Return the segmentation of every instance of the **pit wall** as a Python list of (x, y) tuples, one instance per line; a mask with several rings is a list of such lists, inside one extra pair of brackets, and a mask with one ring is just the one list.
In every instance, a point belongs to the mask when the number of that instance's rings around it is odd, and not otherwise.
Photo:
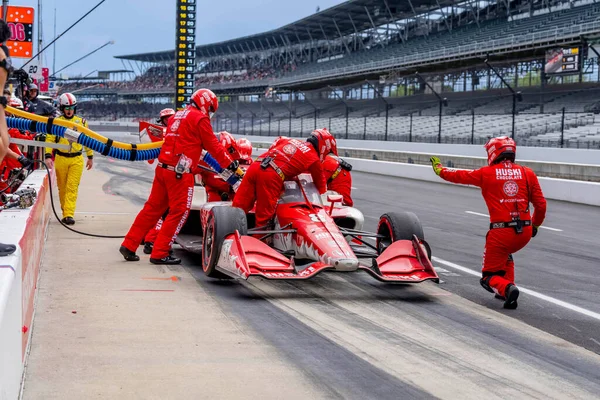
[[(591, 182), (573, 179), (561, 179), (539, 176), (540, 185), (547, 199), (557, 200), (596, 206), (600, 206), (600, 182)], [(353, 171), (363, 172), (438, 183), (452, 184), (435, 175), (430, 165), (421, 165), (414, 163), (408, 163), (385, 161), (354, 157), (344, 157), (353, 167)], [(258, 157), (275, 138), (262, 137), (249, 137), (255, 149), (253, 154)], [(568, 165), (560, 163), (547, 163), (536, 161), (528, 164), (536, 170), (540, 165), (545, 168), (567, 169), (565, 171), (573, 171)], [(454, 157), (449, 154), (431, 153), (425, 154), (416, 154), (421, 158), (432, 155), (445, 156), (445, 162), (470, 157)], [(476, 157), (479, 161), (470, 166), (466, 165), (459, 166), (455, 164), (452, 166), (460, 168), (477, 168), (485, 164), (485, 159)], [(381, 157), (390, 151), (380, 151), (362, 148), (355, 150), (371, 154), (377, 154)], [(345, 143), (338, 139), (338, 153), (343, 156), (348, 149), (344, 148)], [(599, 165), (590, 165), (595, 174)], [(567, 151), (573, 149), (544, 149), (549, 150)], [(600, 161), (600, 151), (596, 151), (597, 156)], [(518, 148), (519, 155), (523, 148)], [(594, 150), (581, 150), (585, 152)], [(578, 168), (575, 164), (572, 168)], [(483, 149), (479, 148), (480, 154)], [(447, 145), (451, 147), (456, 145)], [(370, 144), (375, 142), (367, 142)]]
[(34, 171), (23, 183), (20, 188), (35, 188), (37, 195), (34, 205), (28, 209), (9, 209), (0, 212), (0, 242), (17, 245), (17, 251), (8, 257), (0, 257), (0, 400), (9, 400), (18, 399), (30, 341), (34, 316), (35, 296), (50, 214), (50, 201), (48, 179), (46, 171)]

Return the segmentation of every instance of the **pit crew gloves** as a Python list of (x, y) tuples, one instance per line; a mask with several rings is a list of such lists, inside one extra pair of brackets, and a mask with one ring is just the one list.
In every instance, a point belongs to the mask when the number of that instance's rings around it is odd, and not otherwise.
[(23, 155), (20, 155), (17, 161), (25, 168), (29, 167), (34, 162)]
[(434, 172), (439, 176), (443, 168), (441, 161), (438, 157), (434, 156), (433, 155), (430, 159)]

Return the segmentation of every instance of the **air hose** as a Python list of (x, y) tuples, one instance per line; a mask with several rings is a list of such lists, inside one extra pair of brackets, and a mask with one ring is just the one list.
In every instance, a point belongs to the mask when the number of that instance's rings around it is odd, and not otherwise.
[[(158, 158), (163, 141), (150, 143), (136, 144), (117, 142), (97, 134), (93, 131), (72, 121), (44, 117), (8, 106), (4, 109), (9, 113), (23, 118), (7, 117), (6, 121), (8, 127), (40, 134), (50, 134), (76, 142), (105, 156), (128, 161), (146, 161)], [(235, 191), (239, 186), (243, 172), (240, 168), (234, 173), (221, 167), (217, 161), (204, 149), (201, 158), (211, 167), (228, 183), (233, 186)], [(71, 228), (62, 222), (57, 213), (54, 204), (50, 170), (44, 161), (33, 160), (43, 165), (48, 175), (52, 210), (59, 223), (69, 230), (82, 235), (101, 238), (124, 238), (124, 236), (101, 235), (82, 232)]]
[[(8, 127), (43, 134), (52, 134), (56, 136), (74, 141), (103, 155), (117, 159), (131, 161), (144, 161), (156, 159), (160, 152), (160, 147), (145, 149), (141, 147), (148, 144), (127, 144), (130, 149), (124, 149), (116, 146), (117, 143), (124, 144), (119, 142), (115, 142), (110, 139), (102, 138), (107, 140), (106, 144), (102, 141), (90, 136), (86, 133), (67, 128), (62, 126), (56, 125), (61, 120), (54, 120), (50, 123), (19, 118), (10, 117), (6, 119)], [(77, 130), (84, 127), (76, 126)]]
[[(125, 143), (111, 140), (98, 134), (95, 132), (72, 121), (61, 119), (53, 119), (51, 125), (55, 125), (66, 128), (77, 133), (85, 134), (87, 136), (105, 145), (111, 142), (110, 147), (126, 150), (132, 150), (133, 146), (139, 151), (141, 150), (160, 149), (163, 143), (163, 141), (133, 145), (130, 143)], [(48, 123), (50, 118), (32, 114), (22, 110), (7, 106), (5, 109), (7, 113), (29, 120), (28, 124), (32, 121), (44, 123)], [(26, 125), (25, 129), (28, 130), (29, 125)], [(53, 133), (45, 131), (41, 133)]]

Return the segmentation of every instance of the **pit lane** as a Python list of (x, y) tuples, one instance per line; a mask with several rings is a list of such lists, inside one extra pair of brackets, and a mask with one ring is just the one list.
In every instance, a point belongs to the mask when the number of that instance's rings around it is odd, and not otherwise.
[[(533, 297), (522, 294), (517, 311), (503, 311), (500, 303), (481, 288), (476, 277), (436, 264), (443, 282), (439, 287), (430, 283), (412, 286), (380, 284), (365, 274), (323, 274), (307, 282), (277, 282), (254, 279), (248, 282), (216, 282), (204, 277), (193, 256), (177, 251), (197, 281), (227, 312), (234, 314), (246, 324), (240, 328), (267, 341), (305, 373), (328, 398), (402, 398), (451, 397), (480, 398), (486, 395), (558, 398), (568, 396), (593, 398), (600, 388), (600, 354), (599, 321)], [(366, 229), (373, 229), (381, 213), (404, 209), (416, 212), (423, 222), (425, 233), (436, 257), (476, 270), (480, 265), (487, 220), (464, 211), (486, 212), (479, 190), (355, 173), (353, 195), (357, 207), (365, 213)], [(550, 201), (547, 224), (563, 231), (542, 231), (526, 249), (516, 255), (518, 284), (596, 312), (599, 307), (598, 280), (594, 271), (600, 260), (593, 252), (598, 243), (590, 222), (598, 211), (594, 208)], [(109, 186), (113, 193), (139, 202), (143, 195), (125, 179), (151, 176), (151, 171), (125, 163), (102, 163), (101, 168), (116, 173)]]

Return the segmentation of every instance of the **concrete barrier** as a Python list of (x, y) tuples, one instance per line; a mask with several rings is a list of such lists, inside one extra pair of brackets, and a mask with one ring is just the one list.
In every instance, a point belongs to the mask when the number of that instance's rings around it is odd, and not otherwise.
[[(341, 147), (338, 140), (338, 151), (339, 155), (345, 158), (353, 158), (384, 161), (389, 161), (398, 163), (430, 165), (430, 160), (431, 155), (435, 155), (439, 157), (445, 166), (454, 168), (469, 169), (477, 169), (487, 164), (487, 158), (481, 155), (477, 156), (464, 156), (451, 154), (433, 153), (424, 153), (404, 151), (386, 150), (381, 150), (365, 148), (355, 148)], [(520, 159), (518, 159), (519, 164), (529, 167), (540, 177), (548, 177), (562, 179), (570, 179), (594, 182), (600, 182), (600, 164), (591, 165), (579, 163), (567, 163)], [(265, 141), (265, 137), (252, 142), (254, 146), (267, 148), (272, 141)]]
[[(538, 177), (540, 184), (546, 198), (550, 199), (597, 206), (600, 206), (600, 183), (550, 178), (542, 177)], [(424, 181), (439, 183), (452, 184), (452, 183), (445, 181), (434, 174), (431, 166), (427, 166), (421, 165), (369, 160), (354, 158), (347, 158), (346, 160), (353, 165), (353, 171), (357, 171)]]
[(37, 193), (37, 198), (33, 206), (28, 209), (11, 209), (0, 212), (0, 242), (17, 244), (17, 251), (9, 257), (0, 257), (0, 399), (18, 399), (21, 382), (31, 335), (31, 328), (34, 316), (35, 295), (50, 213), (50, 204), (47, 174), (43, 171), (35, 171), (22, 183), (21, 188), (34, 188)]

